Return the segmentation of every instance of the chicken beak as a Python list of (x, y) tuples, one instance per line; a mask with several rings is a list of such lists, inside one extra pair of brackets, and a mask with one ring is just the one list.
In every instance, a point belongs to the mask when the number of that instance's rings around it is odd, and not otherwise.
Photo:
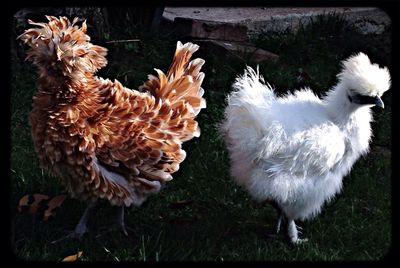
[(377, 97), (376, 95), (374, 104), (379, 107), (383, 109), (384, 109), (384, 104), (382, 100), (378, 95)]

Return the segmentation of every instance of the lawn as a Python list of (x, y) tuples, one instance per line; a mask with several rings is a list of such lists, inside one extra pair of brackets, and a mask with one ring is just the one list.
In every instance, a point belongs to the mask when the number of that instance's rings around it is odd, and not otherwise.
[[(391, 249), (391, 97), (390, 90), (383, 98), (385, 110), (373, 109), (375, 121), (372, 125), (374, 134), (370, 153), (356, 163), (350, 175), (345, 178), (343, 191), (331, 202), (325, 206), (321, 215), (313, 220), (298, 223), (303, 229), (303, 236), (309, 238), (309, 243), (293, 248), (282, 239), (272, 239), (268, 236), (275, 228), (277, 215), (271, 206), (256, 203), (239, 187), (234, 184), (229, 172), (229, 159), (225, 145), (218, 132), (218, 124), (222, 121), (226, 94), (230, 92), (232, 83), (237, 75), (242, 73), (246, 64), (255, 67), (254, 63), (218, 53), (213, 47), (200, 42), (201, 48), (195, 55), (206, 60), (204, 71), (206, 75), (203, 86), (208, 107), (200, 112), (198, 119), (202, 132), (201, 137), (183, 144), (188, 156), (175, 176), (158, 195), (151, 196), (140, 208), (127, 208), (126, 223), (132, 229), (128, 239), (118, 232), (103, 233), (100, 228), (111, 224), (116, 210), (105, 203), (94, 213), (89, 222), (90, 231), (81, 241), (71, 240), (53, 245), (49, 243), (63, 236), (75, 226), (85, 207), (84, 203), (68, 198), (49, 221), (43, 221), (37, 216), (17, 212), (18, 200), (26, 194), (41, 193), (53, 196), (64, 192), (58, 180), (40, 168), (32, 144), (28, 119), (37, 77), (32, 65), (13, 54), (11, 85), (11, 193), (10, 197), (12, 234), (11, 239), (12, 250), (18, 258), (29, 260), (49, 260), (58, 261), (69, 255), (82, 251), (81, 261), (231, 261), (374, 260), (383, 258)], [(260, 72), (276, 89), (280, 94), (306, 86), (321, 95), (335, 83), (340, 61), (355, 52), (362, 51), (368, 54), (372, 60), (391, 67), (391, 33), (389, 28), (383, 35), (361, 35), (337, 15), (319, 17), (309, 25), (301, 28), (297, 33), (266, 33), (252, 40), (259, 46), (281, 56), (277, 62), (265, 62), (260, 65)], [(104, 77), (116, 78), (129, 88), (136, 88), (142, 84), (148, 73), (154, 73), (153, 68), (168, 69), (177, 39), (184, 41), (173, 32), (162, 31), (154, 36), (133, 27), (127, 37), (121, 28), (110, 34), (109, 39), (140, 39), (141, 43), (109, 44), (109, 64), (99, 74)], [(307, 74), (306, 79), (298, 80), (299, 69)]]

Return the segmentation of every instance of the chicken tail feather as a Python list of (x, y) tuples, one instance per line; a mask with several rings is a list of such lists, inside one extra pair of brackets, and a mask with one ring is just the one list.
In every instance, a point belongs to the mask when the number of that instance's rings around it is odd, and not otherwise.
[(181, 141), (185, 141), (190, 139), (195, 136), (197, 137), (201, 134), (197, 123), (194, 119), (201, 110), (206, 107), (206, 100), (203, 98), (204, 90), (201, 85), (205, 76), (201, 69), (205, 62), (203, 59), (197, 58), (191, 61), (190, 60), (194, 52), (198, 50), (199, 46), (190, 42), (183, 44), (178, 40), (174, 58), (166, 75), (161, 70), (155, 69), (159, 77), (152, 75), (148, 75), (148, 81), (143, 84), (139, 89), (150, 93), (163, 102), (169, 103), (172, 111), (171, 118), (170, 131), (178, 134)]

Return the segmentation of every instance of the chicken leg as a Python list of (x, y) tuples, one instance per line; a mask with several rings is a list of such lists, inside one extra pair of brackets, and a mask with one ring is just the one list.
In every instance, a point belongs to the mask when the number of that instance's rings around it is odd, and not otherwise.
[(87, 232), (87, 222), (91, 212), (98, 204), (97, 200), (96, 202), (89, 203), (74, 230), (72, 231), (66, 236), (60, 239), (50, 242), (53, 244), (60, 242), (67, 239), (82, 239), (83, 235)]
[(270, 201), (271, 205), (274, 207), (277, 212), (279, 216), (279, 217), (276, 229), (276, 233), (279, 234), (282, 224), (287, 231), (286, 235), (288, 239), (291, 244), (296, 245), (308, 241), (308, 239), (300, 239), (298, 236), (299, 233), (302, 233), (298, 230), (302, 228), (298, 226), (297, 226), (294, 221), (293, 219), (290, 219), (285, 215), (280, 207), (276, 201)]
[(97, 205), (98, 204), (97, 201), (95, 202), (93, 202), (88, 205), (79, 221), (74, 230), (71, 234), (74, 238), (79, 238), (80, 240), (87, 231), (87, 223), (89, 216), (92, 211)]
[(128, 235), (125, 224), (124, 220), (125, 208), (124, 206), (120, 206), (119, 209), (117, 217), (117, 223), (116, 221), (117, 226), (122, 232), (124, 235), (128, 237)]
[(302, 233), (297, 229), (301, 229), (300, 227), (296, 225), (294, 220), (292, 219), (286, 219), (288, 218), (284, 219), (287, 221), (287, 236), (289, 240), (289, 242), (293, 245), (297, 245), (308, 241), (308, 239), (306, 238), (300, 239), (298, 236), (299, 233)]
[(118, 209), (117, 215), (115, 219), (115, 223), (113, 225), (106, 227), (99, 228), (103, 230), (101, 233), (96, 236), (96, 238), (98, 238), (112, 231), (118, 230), (122, 232), (126, 237), (129, 237), (127, 230), (132, 230), (132, 229), (125, 225), (124, 219), (125, 211), (125, 207), (123, 206), (119, 206)]
[(279, 217), (276, 229), (276, 232), (278, 235), (281, 229), (282, 222), (286, 221), (285, 220), (285, 218), (283, 214), (282, 209), (281, 209), (276, 201), (272, 200), (271, 202), (270, 200), (270, 203), (274, 208), (276, 210)]

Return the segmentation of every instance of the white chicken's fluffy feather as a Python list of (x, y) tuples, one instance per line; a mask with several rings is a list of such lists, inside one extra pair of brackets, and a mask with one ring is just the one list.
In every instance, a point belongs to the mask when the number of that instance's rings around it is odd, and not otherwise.
[(388, 71), (371, 64), (367, 56), (361, 53), (350, 58), (343, 63), (343, 70), (338, 76), (340, 82), (321, 100), (309, 89), (304, 89), (278, 98), (269, 84), (265, 84), (259, 73), (248, 67), (243, 76), (238, 77), (233, 86), (234, 91), (227, 97), (227, 106), (225, 112), (225, 122), (221, 127), (226, 139), (231, 159), (231, 173), (239, 185), (244, 186), (256, 200), (275, 200), (285, 215), (291, 219), (308, 219), (319, 213), (322, 205), (342, 189), (342, 177), (349, 173), (352, 166), (359, 156), (367, 152), (371, 135), (370, 122), (372, 118), (369, 108), (373, 105), (357, 105), (350, 102), (347, 95), (350, 90), (366, 94), (376, 94), (380, 97), (390, 86), (390, 77)]

